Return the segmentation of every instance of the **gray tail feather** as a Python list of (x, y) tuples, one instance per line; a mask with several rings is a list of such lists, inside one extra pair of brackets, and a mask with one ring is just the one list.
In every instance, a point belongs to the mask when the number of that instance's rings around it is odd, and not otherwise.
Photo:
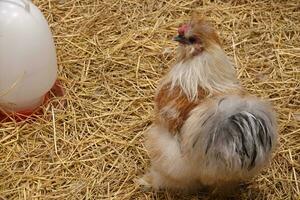
[(247, 99), (243, 99), (237, 96), (229, 96), (218, 101), (218, 104), (214, 111), (209, 114), (205, 113), (207, 117), (202, 120), (201, 132), (205, 134), (204, 145), (203, 150), (205, 155), (210, 154), (214, 156), (218, 161), (222, 160), (226, 163), (230, 163), (230, 165), (238, 165), (242, 168), (250, 170), (256, 166), (265, 162), (270, 156), (272, 150), (276, 142), (276, 121), (274, 115), (274, 113), (269, 105), (256, 99), (251, 98)]

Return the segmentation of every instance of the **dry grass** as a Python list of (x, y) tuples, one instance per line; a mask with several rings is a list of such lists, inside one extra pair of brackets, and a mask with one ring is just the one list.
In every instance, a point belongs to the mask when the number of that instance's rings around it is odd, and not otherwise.
[(49, 22), (55, 38), (59, 65), (59, 78), (66, 90), (65, 98), (67, 105), (66, 109), (57, 108), (51, 104), (45, 107), (45, 115), (30, 123), (24, 122), (18, 123), (14, 122), (2, 123), (0, 127), (0, 199), (115, 199), (119, 200), (148, 199), (201, 199), (199, 193), (189, 196), (164, 192), (155, 193), (142, 191), (132, 180), (143, 173), (150, 161), (143, 145), (143, 133), (152, 120), (153, 94), (158, 81), (168, 68), (173, 60), (175, 45), (170, 39), (175, 35), (178, 24), (188, 17), (192, 10), (198, 10), (211, 18), (220, 32), (226, 50), (236, 64), (241, 82), (252, 93), (270, 99), (278, 112), (280, 137), (280, 143), (271, 166), (238, 193), (236, 199), (270, 199), (287, 200), (300, 198), (300, 58), (300, 8), (298, 0), (283, 1), (275, 0), (210, 1), (184, 0), (156, 1), (150, 0), (36, 0), (35, 2), (41, 9)]

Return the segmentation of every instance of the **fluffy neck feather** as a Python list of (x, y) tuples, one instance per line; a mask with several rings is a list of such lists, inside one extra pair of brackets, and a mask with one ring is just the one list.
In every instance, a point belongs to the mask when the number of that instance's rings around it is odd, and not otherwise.
[(166, 81), (167, 83), (171, 83), (171, 89), (176, 86), (180, 86), (189, 99), (193, 100), (197, 98), (199, 86), (205, 90), (210, 94), (217, 92), (225, 92), (229, 90), (236, 89), (239, 87), (234, 67), (225, 53), (219, 45), (212, 45), (209, 49), (205, 49), (202, 53), (189, 59), (185, 61), (183, 60), (175, 64), (167, 76)]

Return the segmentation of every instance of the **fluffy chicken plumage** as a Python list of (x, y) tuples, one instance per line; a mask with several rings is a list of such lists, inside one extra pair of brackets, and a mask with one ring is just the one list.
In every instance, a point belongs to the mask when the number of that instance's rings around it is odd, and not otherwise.
[(216, 32), (209, 23), (201, 18), (194, 18), (189, 22), (181, 26), (178, 31), (179, 35), (174, 39), (179, 42), (177, 62), (163, 79), (158, 88), (155, 100), (155, 110), (156, 118), (153, 124), (147, 132), (146, 146), (151, 158), (151, 170), (140, 181), (140, 183), (157, 189), (162, 188), (174, 188), (187, 189), (196, 188), (203, 185), (220, 187), (245, 180), (254, 176), (267, 164), (271, 157), (271, 153), (276, 143), (277, 134), (274, 112), (269, 104), (249, 95), (238, 82), (233, 64), (229, 60), (221, 46)]

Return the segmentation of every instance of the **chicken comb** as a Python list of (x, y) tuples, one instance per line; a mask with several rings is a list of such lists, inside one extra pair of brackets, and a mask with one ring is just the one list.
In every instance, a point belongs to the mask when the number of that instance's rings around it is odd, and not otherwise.
[(183, 35), (187, 32), (190, 27), (189, 25), (185, 24), (181, 25), (178, 29), (178, 33), (179, 35)]

